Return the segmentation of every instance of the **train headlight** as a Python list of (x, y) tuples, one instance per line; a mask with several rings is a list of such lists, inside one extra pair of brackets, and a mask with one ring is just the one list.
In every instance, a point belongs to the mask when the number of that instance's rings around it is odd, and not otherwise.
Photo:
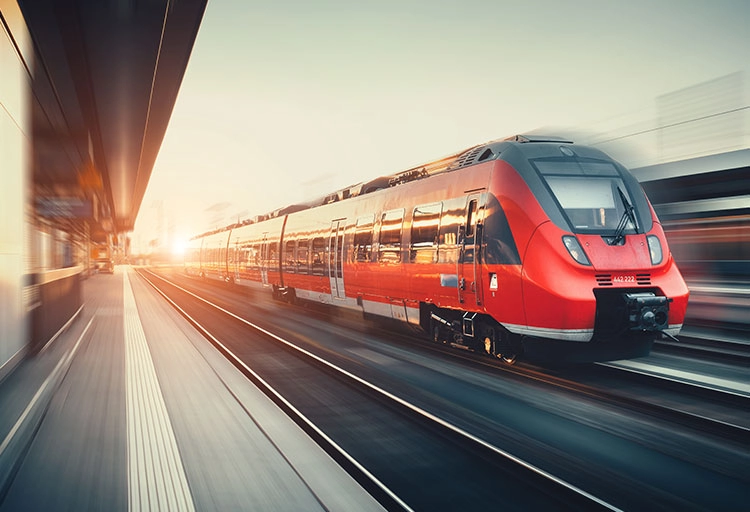
[(577, 239), (573, 236), (567, 235), (562, 238), (564, 244), (572, 258), (577, 262), (582, 265), (590, 266), (590, 263), (586, 255)]
[(661, 263), (663, 259), (663, 254), (662, 247), (660, 241), (658, 237), (654, 235), (648, 235), (647, 238), (652, 265), (657, 265)]

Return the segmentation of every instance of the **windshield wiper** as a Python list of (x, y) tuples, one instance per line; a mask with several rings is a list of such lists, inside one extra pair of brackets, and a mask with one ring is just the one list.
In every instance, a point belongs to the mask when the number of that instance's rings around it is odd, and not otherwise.
[(618, 185), (617, 189), (618, 193), (625, 210), (619, 222), (613, 238), (608, 245), (618, 245), (624, 238), (624, 232), (629, 220), (632, 224), (637, 234), (638, 228), (637, 222), (632, 204), (628, 200), (623, 191), (622, 191)]

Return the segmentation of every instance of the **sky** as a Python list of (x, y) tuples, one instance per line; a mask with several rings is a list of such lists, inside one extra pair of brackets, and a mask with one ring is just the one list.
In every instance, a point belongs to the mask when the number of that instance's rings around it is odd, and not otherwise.
[(486, 141), (531, 131), (585, 130), (612, 120), (653, 116), (655, 97), (739, 71), (750, 82), (750, 2), (727, 0), (532, 1), (478, 0), (382, 0), (375, 2), (335, 0), (295, 1), (209, 0), (188, 67), (132, 235), (135, 251), (154, 240), (163, 247), (179, 248), (194, 234), (321, 195), (346, 186), (406, 169)]

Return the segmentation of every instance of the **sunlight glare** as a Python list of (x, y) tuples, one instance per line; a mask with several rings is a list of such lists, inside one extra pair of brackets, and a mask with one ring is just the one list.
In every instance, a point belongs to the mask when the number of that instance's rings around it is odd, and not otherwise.
[(185, 250), (187, 247), (187, 241), (181, 240), (177, 240), (173, 243), (172, 247), (172, 251), (171, 251), (173, 256), (181, 256), (184, 254)]

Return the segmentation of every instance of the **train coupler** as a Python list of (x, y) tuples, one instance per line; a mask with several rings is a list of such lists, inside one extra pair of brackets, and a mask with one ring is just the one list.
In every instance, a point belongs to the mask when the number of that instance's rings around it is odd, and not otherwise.
[(626, 304), (629, 326), (630, 331), (658, 331), (663, 333), (668, 326), (668, 319), (669, 303), (672, 300), (663, 296), (657, 296), (653, 293), (649, 292), (640, 292), (636, 293), (623, 293), (622, 296)]

